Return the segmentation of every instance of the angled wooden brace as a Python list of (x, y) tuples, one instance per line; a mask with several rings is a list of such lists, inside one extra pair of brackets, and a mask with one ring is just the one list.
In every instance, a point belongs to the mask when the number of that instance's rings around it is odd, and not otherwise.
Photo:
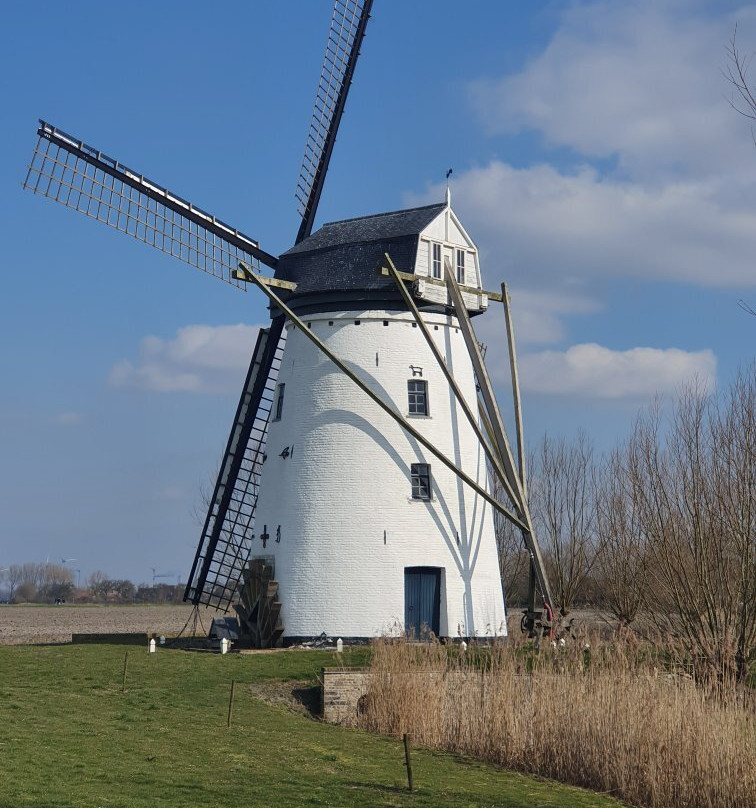
[(420, 444), (493, 507), (524, 531), (528, 530), (527, 524), (520, 519), (441, 452), (390, 405), (368, 386), (319, 339), (266, 282), (265, 278), (254, 273), (240, 261), (239, 266), (245, 273), (250, 281), (257, 285), (279, 310), (300, 329), (303, 335), (314, 344), (349, 378), (370, 398)]
[(478, 381), (487, 416), (488, 426), (498, 448), (511, 486), (519, 495), (518, 510), (524, 517), (525, 527), (519, 519), (517, 523), (522, 529), (524, 541), (531, 556), (531, 567), (548, 608), (553, 610), (553, 600), (540, 548), (535, 536), (527, 502), (514, 466), (513, 458), (493, 389), (468, 312), (465, 305), (448, 257), (445, 261), (445, 276), (452, 304), (466, 342)]
[(439, 366), (479, 441), (487, 458), (491, 464), (495, 473), (500, 480), (507, 494), (517, 509), (519, 503), (519, 498), (512, 489), (509, 483), (498, 454), (491, 450), (491, 446), (481, 430), (476, 418), (450, 371), (425, 322), (412, 296), (408, 291), (395, 266), (389, 254), (384, 254), (389, 274), (394, 280), (404, 300), (412, 314)]
[(526, 462), (524, 446), (524, 436), (522, 420), (520, 391), (517, 365), (516, 348), (509, 296), (506, 284), (501, 284), (502, 301), (504, 308), (507, 333), (507, 340), (510, 364), (516, 434), (519, 475), (524, 499), (527, 501), (527, 481)]
[(460, 290), (452, 269), (450, 261), (445, 258), (445, 277), (453, 308), (458, 320), (471, 358), (487, 413), (495, 445), (503, 462), (503, 467), (508, 479), (509, 486), (517, 495), (517, 503), (521, 508), (525, 505), (518, 475), (515, 470), (512, 454), (487, 370)]

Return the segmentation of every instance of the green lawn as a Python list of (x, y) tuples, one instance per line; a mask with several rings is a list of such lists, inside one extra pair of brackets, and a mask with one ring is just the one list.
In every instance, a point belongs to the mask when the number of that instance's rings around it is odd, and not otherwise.
[[(133, 806), (245, 808), (249, 806), (434, 806), (550, 806), (561, 808), (618, 805), (604, 797), (419, 749), (412, 752), (416, 792), (407, 792), (402, 747), (397, 741), (330, 726), (255, 698), (246, 685), (263, 680), (314, 680), (321, 667), (334, 665), (333, 654), (318, 651), (249, 655), (221, 655), (162, 649), (152, 657), (139, 647), (129, 648), (127, 689), (121, 692), (125, 646), (60, 646), (0, 646), (0, 806), (47, 808)], [(237, 681), (232, 728), (226, 726), (230, 680)], [(358, 651), (346, 664), (365, 661)]]

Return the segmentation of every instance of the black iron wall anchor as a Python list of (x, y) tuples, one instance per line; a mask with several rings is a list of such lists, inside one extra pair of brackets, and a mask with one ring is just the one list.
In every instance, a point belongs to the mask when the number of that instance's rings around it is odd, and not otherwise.
[(290, 455), (290, 450), (288, 446), (283, 449), (279, 456), (284, 459), (288, 458)]
[(278, 525), (276, 533), (276, 540), (275, 538), (276, 543), (280, 543), (281, 541), (281, 527), (282, 526)]
[(264, 529), (262, 535), (261, 533), (260, 537), (262, 541), (263, 547), (265, 549), (267, 545), (267, 541), (271, 538), (267, 531), (267, 525), (264, 525)]
[(409, 366), (412, 372), (412, 377), (418, 376), (422, 377), (423, 375), (423, 368), (420, 366), (409, 365), (411, 366)]

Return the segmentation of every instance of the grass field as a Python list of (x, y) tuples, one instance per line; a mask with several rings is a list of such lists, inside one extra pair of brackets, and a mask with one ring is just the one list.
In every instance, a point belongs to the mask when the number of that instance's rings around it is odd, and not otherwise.
[[(261, 682), (277, 680), (315, 684), (320, 667), (334, 665), (334, 655), (319, 650), (220, 656), (216, 654), (162, 649), (154, 656), (139, 648), (129, 648), (126, 690), (121, 692), (125, 647), (76, 645), (24, 646), (0, 646), (0, 806), (58, 808), (217, 806), (434, 806), (533, 806), (567, 808), (617, 806), (610, 798), (503, 771), (486, 765), (420, 749), (412, 750), (416, 791), (407, 793), (402, 745), (395, 740), (331, 726), (254, 697), (253, 688)], [(232, 726), (226, 728), (231, 679), (237, 681)], [(345, 664), (362, 664), (365, 651), (346, 653)]]

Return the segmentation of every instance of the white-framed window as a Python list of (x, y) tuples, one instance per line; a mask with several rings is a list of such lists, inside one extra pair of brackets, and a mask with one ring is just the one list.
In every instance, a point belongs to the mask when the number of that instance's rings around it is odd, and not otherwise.
[(410, 379), (408, 382), (408, 411), (410, 415), (422, 415), (426, 416), (429, 414), (428, 405), (428, 398), (427, 381), (419, 379)]
[(412, 499), (427, 500), (431, 500), (431, 478), (430, 465), (425, 463), (416, 463), (411, 465)]
[(441, 270), (441, 244), (435, 242), (431, 244), (431, 273), (433, 278), (439, 279), (442, 277)]
[(274, 409), (274, 415), (273, 420), (278, 422), (281, 418), (283, 408), (285, 389), (285, 383), (281, 383), (277, 385)]
[(465, 250), (456, 249), (456, 278), (458, 284), (465, 284)]

